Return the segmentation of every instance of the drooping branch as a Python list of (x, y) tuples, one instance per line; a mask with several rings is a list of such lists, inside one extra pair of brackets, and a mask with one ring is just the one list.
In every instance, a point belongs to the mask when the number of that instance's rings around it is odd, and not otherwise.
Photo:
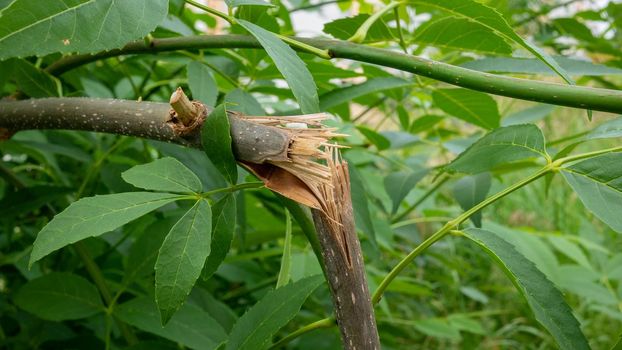
[[(389, 50), (337, 40), (294, 38), (298, 41), (328, 51), (331, 57), (349, 59), (383, 66), (408, 72), (458, 86), (497, 95), (557, 105), (616, 113), (622, 113), (622, 91), (606, 89), (574, 86), (526, 79), (522, 79), (480, 72)], [(46, 68), (47, 72), (57, 75), (90, 62), (105, 58), (133, 54), (145, 54), (181, 50), (228, 48), (262, 48), (252, 36), (238, 35), (203, 35), (174, 38), (154, 39), (149, 42), (137, 41), (128, 44), (123, 48), (93, 55), (78, 55), (65, 57)]]
[[(266, 117), (246, 118), (230, 113), (232, 144), (237, 161), (264, 181), (267, 187), (288, 197), (313, 208), (313, 219), (319, 241), (319, 249), (310, 238), (313, 247), (322, 262), (335, 307), (336, 319), (342, 335), (344, 349), (380, 349), (373, 308), (367, 284), (361, 249), (355, 232), (347, 164), (339, 159), (337, 146), (325, 142), (335, 135), (332, 129), (321, 127), (319, 123), (325, 116), (320, 114), (295, 117)], [(55, 98), (0, 102), (0, 132), (4, 129), (9, 134), (26, 129), (61, 129), (94, 131), (133, 136), (176, 143), (186, 146), (200, 148), (200, 127), (196, 127), (196, 120), (203, 121), (209, 109), (202, 105), (195, 110), (180, 89), (171, 97), (171, 105), (161, 103), (89, 98)], [(318, 128), (292, 129), (282, 123), (302, 121)], [(326, 163), (316, 163), (320, 158)]]

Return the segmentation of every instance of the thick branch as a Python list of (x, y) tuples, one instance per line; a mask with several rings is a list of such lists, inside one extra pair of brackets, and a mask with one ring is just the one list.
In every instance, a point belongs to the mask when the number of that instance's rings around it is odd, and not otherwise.
[[(450, 84), (497, 95), (564, 106), (616, 113), (622, 113), (622, 91), (565, 85), (555, 83), (508, 77), (476, 71), (400, 53), (394, 51), (334, 40), (296, 38), (296, 40), (328, 51), (331, 57), (349, 59), (389, 67), (434, 79)], [(60, 74), (78, 66), (104, 58), (130, 54), (141, 54), (180, 50), (220, 48), (261, 48), (259, 44), (253, 37), (241, 35), (208, 35), (175, 38), (155, 39), (148, 43), (138, 41), (130, 43), (123, 48), (93, 55), (79, 55), (66, 57), (48, 67), (47, 71), (52, 74)]]
[[(12, 132), (31, 129), (60, 129), (93, 131), (138, 137), (175, 143), (196, 148), (201, 148), (200, 127), (185, 133), (186, 127), (175, 117), (169, 104), (153, 102), (141, 102), (125, 100), (84, 98), (48, 98), (17, 101), (0, 101), (0, 129), (5, 128)], [(256, 124), (230, 115), (231, 131), (237, 160), (260, 164), (267, 159), (283, 160), (287, 155), (290, 140), (288, 134), (275, 128)], [(257, 134), (262, 136), (259, 141)]]
[(346, 231), (347, 247), (352, 260), (348, 262), (344, 255), (340, 252), (340, 245), (331, 232), (329, 219), (320, 210), (312, 209), (316, 230), (319, 238), (326, 269), (326, 274), (335, 310), (335, 314), (342, 338), (343, 348), (349, 350), (361, 349), (368, 350), (375, 350), (380, 349), (379, 339), (374, 312), (366, 279), (365, 270), (360, 244), (356, 234), (353, 217), (351, 201), (347, 207), (343, 208), (346, 221), (341, 223)]

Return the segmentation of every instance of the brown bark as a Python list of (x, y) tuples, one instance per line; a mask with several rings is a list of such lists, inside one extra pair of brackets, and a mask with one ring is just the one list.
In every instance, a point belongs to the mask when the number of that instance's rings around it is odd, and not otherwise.
[(346, 220), (343, 224), (349, 257), (353, 260), (349, 264), (347, 256), (340, 253), (340, 245), (331, 232), (329, 220), (323, 212), (312, 208), (313, 217), (321, 248), (336, 315), (336, 319), (341, 333), (344, 348), (350, 350), (373, 350), (380, 349), (379, 337), (365, 274), (365, 269), (360, 244), (354, 226), (351, 202), (349, 206), (343, 209)]
[[(190, 147), (201, 148), (200, 126), (187, 131), (187, 126), (176, 115), (169, 104), (153, 102), (87, 98), (47, 98), (16, 101), (0, 101), (0, 127), (10, 133), (31, 129), (59, 129), (92, 131), (131, 136), (175, 143)], [(282, 160), (286, 158), (289, 145), (289, 137), (287, 133), (274, 127), (259, 125), (232, 114), (230, 120), (232, 137), (237, 159), (253, 163), (261, 163), (268, 159)]]

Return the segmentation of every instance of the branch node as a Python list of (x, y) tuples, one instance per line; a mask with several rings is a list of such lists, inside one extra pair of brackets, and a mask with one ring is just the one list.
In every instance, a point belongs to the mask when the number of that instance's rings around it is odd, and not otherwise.
[(168, 122), (177, 136), (184, 136), (192, 133), (203, 124), (207, 113), (207, 109), (200, 101), (190, 101), (180, 86), (172, 95), (169, 102), (172, 108)]

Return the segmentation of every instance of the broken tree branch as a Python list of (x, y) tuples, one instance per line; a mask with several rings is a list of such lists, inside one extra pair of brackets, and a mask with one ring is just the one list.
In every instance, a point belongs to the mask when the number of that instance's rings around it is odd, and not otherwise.
[[(262, 179), (267, 187), (291, 199), (311, 207), (320, 247), (313, 238), (309, 239), (323, 266), (330, 288), (337, 320), (345, 349), (380, 349), (373, 308), (367, 284), (361, 249), (355, 230), (347, 164), (338, 157), (339, 146), (327, 143), (330, 138), (340, 135), (321, 125), (320, 121), (326, 118), (326, 114), (284, 117), (246, 117), (230, 112), (232, 145), (237, 161)], [(0, 102), (0, 130), (5, 129), (9, 134), (26, 129), (61, 129), (95, 131), (139, 137), (176, 143), (190, 147), (201, 148), (200, 127), (210, 109), (201, 104), (189, 101), (182, 90), (177, 90), (170, 99), (172, 104), (89, 98), (55, 98)], [(299, 128), (301, 122), (308, 127)], [(289, 127), (290, 123), (297, 127)]]

